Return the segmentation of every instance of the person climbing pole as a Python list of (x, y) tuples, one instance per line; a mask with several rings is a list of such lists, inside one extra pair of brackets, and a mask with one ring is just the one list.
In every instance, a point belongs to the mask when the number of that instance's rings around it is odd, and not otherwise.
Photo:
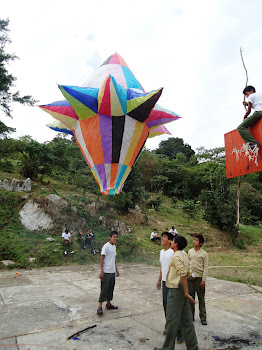
[[(243, 90), (243, 94), (247, 97), (247, 101), (242, 102), (247, 108), (246, 114), (244, 116), (244, 121), (239, 125), (237, 129), (240, 135), (247, 144), (249, 144), (250, 148), (254, 150), (255, 146), (260, 147), (260, 144), (249, 131), (248, 128), (256, 123), (262, 116), (262, 93), (257, 93), (254, 87), (252, 86), (248, 86)], [(251, 115), (249, 116), (250, 113), (252, 108), (253, 108), (255, 112)]]

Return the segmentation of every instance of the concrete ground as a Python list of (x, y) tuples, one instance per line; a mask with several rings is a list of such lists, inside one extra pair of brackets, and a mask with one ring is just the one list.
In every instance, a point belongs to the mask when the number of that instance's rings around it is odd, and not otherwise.
[[(115, 350), (121, 349), (130, 350), (152, 350), (154, 346), (161, 347), (163, 343), (164, 315), (161, 297), (161, 292), (156, 290), (156, 283), (159, 272), (158, 268), (144, 265), (128, 264), (119, 264), (120, 276), (116, 281), (114, 304), (119, 306), (119, 310), (105, 311), (102, 317), (96, 316), (97, 302), (100, 288), (99, 271), (99, 266), (69, 266), (27, 270), (6, 270), (0, 272), (0, 349), (38, 350), (43, 349), (62, 349)], [(262, 349), (262, 294), (244, 284), (229, 282), (208, 278), (206, 291), (208, 326), (201, 326), (197, 312), (195, 326), (200, 350), (224, 349), (233, 350)], [(69, 336), (78, 331), (93, 325), (97, 326), (83, 332), (74, 338), (67, 340)], [(185, 344), (176, 344), (176, 349), (181, 350), (187, 349)], [(256, 287), (261, 292), (262, 288)]]

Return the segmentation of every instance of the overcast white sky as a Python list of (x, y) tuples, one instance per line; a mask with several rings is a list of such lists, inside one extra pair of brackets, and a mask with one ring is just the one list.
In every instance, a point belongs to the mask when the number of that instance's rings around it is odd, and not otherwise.
[[(23, 94), (31, 94), (41, 105), (64, 99), (56, 84), (75, 85), (82, 85), (93, 71), (97, 69), (110, 55), (116, 52), (122, 56), (147, 92), (164, 86), (164, 91), (159, 101), (160, 105), (173, 111), (184, 118), (166, 125), (174, 137), (180, 137), (194, 149), (201, 146), (208, 148), (224, 146), (224, 133), (236, 128), (242, 120), (245, 113), (242, 103), (246, 77), (239, 54), (240, 47), (244, 48), (243, 53), (249, 76), (249, 84), (255, 86), (258, 91), (262, 91), (262, 26), (261, 22), (262, 4), (261, 0), (167, 0), (133, 1), (121, 0), (76, 0), (72, 1), (48, 0), (43, 1), (29, 0), (8, 0), (1, 3), (1, 19), (10, 18), (9, 33), (12, 43), (6, 47), (6, 52), (15, 53), (20, 59), (9, 65), (9, 71), (17, 78), (17, 89)], [(8, 125), (17, 129), (13, 137), (29, 135), (40, 142), (51, 140), (57, 134), (45, 126), (54, 119), (36, 107), (31, 108), (13, 104), (13, 119), (9, 119), (0, 111), (0, 119)], [(151, 149), (156, 148), (160, 141), (168, 137), (164, 136), (148, 140), (146, 146)]]

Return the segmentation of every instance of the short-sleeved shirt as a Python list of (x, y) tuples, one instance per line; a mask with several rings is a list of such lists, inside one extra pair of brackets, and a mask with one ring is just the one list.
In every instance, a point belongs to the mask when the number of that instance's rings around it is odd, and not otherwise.
[(150, 239), (152, 239), (159, 234), (156, 233), (158, 232), (155, 232), (153, 231), (150, 236)]
[(108, 242), (102, 247), (101, 254), (105, 256), (103, 264), (103, 269), (104, 273), (115, 273), (116, 271), (115, 266), (116, 250), (116, 246), (111, 244)]
[(162, 271), (162, 281), (166, 281), (166, 276), (168, 271), (168, 267), (172, 256), (173, 256), (174, 252), (170, 247), (169, 249), (165, 251), (163, 248), (160, 252), (160, 253), (161, 273)]
[(250, 94), (247, 100), (248, 102), (252, 103), (252, 106), (255, 111), (262, 111), (262, 93), (253, 93), (251, 94)]
[(62, 237), (66, 240), (70, 240), (68, 239), (72, 236), (71, 235), (68, 231), (68, 233), (63, 232), (62, 235)]
[(176, 229), (170, 229), (169, 233), (170, 233), (174, 236), (178, 235), (178, 233)]

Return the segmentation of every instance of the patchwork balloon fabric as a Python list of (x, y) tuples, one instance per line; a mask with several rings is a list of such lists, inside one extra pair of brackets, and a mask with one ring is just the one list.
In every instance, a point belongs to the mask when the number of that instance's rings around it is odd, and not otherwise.
[(58, 86), (66, 99), (39, 107), (54, 117), (57, 121), (47, 126), (56, 131), (73, 134), (84, 157), (103, 194), (112, 195), (120, 193), (125, 181), (142, 149), (148, 137), (152, 137), (163, 134), (170, 134), (163, 124), (167, 123), (180, 118), (178, 115), (156, 104), (162, 92), (162, 88), (146, 93), (121, 56), (116, 53), (106, 60), (82, 87), (70, 86)]

